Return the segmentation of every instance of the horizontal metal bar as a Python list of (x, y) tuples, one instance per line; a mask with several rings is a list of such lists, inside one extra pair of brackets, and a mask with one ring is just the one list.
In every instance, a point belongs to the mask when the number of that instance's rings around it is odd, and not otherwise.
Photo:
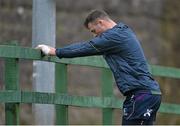
[(40, 50), (35, 49), (31, 48), (15, 46), (0, 45), (0, 57), (5, 58), (17, 58), (31, 60), (38, 60), (52, 62), (68, 64), (72, 64), (81, 65), (97, 67), (109, 68), (108, 66), (104, 60), (101, 56), (92, 56), (80, 58), (62, 59), (57, 58), (59, 57), (51, 56), (43, 56), (40, 51)]
[[(0, 45), (0, 57), (7, 58), (16, 58), (32, 60), (38, 60), (52, 62), (68, 64), (80, 65), (96, 67), (103, 68), (109, 68), (109, 67), (106, 63), (104, 59), (100, 56), (93, 56), (77, 58), (65, 59), (59, 59), (58, 57), (52, 56), (50, 57), (46, 56), (42, 56), (40, 51), (32, 48), (23, 47), (15, 46)], [(154, 65), (149, 65), (150, 72), (154, 75), (157, 76), (167, 77), (176, 78), (180, 78), (180, 69), (170, 67), (166, 67)]]
[(150, 67), (150, 72), (155, 76), (167, 77), (174, 78), (180, 78), (180, 69), (176, 68), (162, 66), (154, 65), (150, 65), (149, 69)]
[(7, 91), (0, 91), (0, 102), (10, 103), (15, 102), (16, 104), (16, 102), (20, 103), (21, 101), (21, 92), (19, 91), (5, 90)]
[[(36, 92), (14, 91), (1, 91), (0, 94), (0, 102), (3, 103), (28, 103), (47, 104), (59, 104), (72, 106), (85, 107), (105, 108), (118, 108), (122, 109), (122, 106), (123, 100), (115, 97), (103, 97), (85, 96), (73, 96), (65, 94), (53, 93)], [(162, 103), (159, 112), (164, 113), (180, 114), (180, 105), (176, 104)]]
[(70, 105), (75, 106), (88, 107), (92, 107), (109, 108), (118, 108), (122, 105), (122, 101), (117, 101), (117, 99), (115, 98), (107, 97), (103, 97), (85, 96), (73, 96), (65, 94), (54, 93), (50, 93), (34, 92), (22, 92), (21, 97), (22, 95), (22, 102), (27, 103), (31, 103), (48, 104), (55, 104)]

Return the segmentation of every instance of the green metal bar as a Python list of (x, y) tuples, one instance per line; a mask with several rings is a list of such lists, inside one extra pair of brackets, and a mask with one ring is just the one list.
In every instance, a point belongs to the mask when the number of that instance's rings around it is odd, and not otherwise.
[(0, 91), (0, 102), (3, 103), (17, 103), (15, 102), (20, 103), (21, 103), (21, 92), (20, 91), (6, 90), (4, 91)]
[[(18, 59), (13, 59), (7, 58), (9, 59), (5, 59), (5, 89), (8, 90), (19, 90), (19, 68)], [(12, 125), (19, 124), (19, 103), (5, 103), (5, 123), (8, 125)]]
[(159, 111), (159, 112), (164, 113), (169, 113), (176, 114), (180, 114), (180, 105), (178, 104), (166, 103), (162, 103), (160, 108)]
[(167, 77), (176, 78), (180, 78), (180, 69), (177, 68), (167, 67), (155, 65), (150, 65), (150, 69), (151, 73), (155, 76)]
[[(28, 103), (47, 104), (66, 105), (72, 106), (85, 107), (104, 108), (111, 108), (118, 109), (122, 109), (123, 99), (119, 99), (115, 97), (103, 97), (85, 96), (73, 96), (65, 94), (55, 93), (34, 92), (21, 91), (6, 90), (8, 91), (1, 91), (0, 94), (0, 102), (3, 103)], [(176, 114), (180, 115), (180, 105), (178, 104), (162, 103), (160, 108), (159, 111), (159, 112), (163, 113), (167, 113)]]
[[(67, 64), (82, 65), (95, 67), (104, 68), (109, 68), (109, 67), (101, 56), (93, 56), (77, 58), (65, 59), (60, 59), (56, 57), (54, 57), (42, 56), (40, 51), (35, 49), (25, 47), (11, 46), (4, 45), (0, 45), (0, 57), (7, 58), (19, 58), (33, 60), (39, 60), (52, 62), (59, 63)], [(166, 67), (155, 65), (149, 65), (149, 68), (152, 74), (156, 76), (167, 77), (175, 78), (179, 78), (180, 80), (180, 69), (170, 67)]]
[[(31, 60), (37, 60), (53, 62), (58, 63), (70, 64), (81, 65), (97, 67), (104, 68), (102, 67), (108, 68), (108, 66), (104, 60), (101, 56), (92, 56), (80, 58), (62, 59), (60, 59), (57, 57), (50, 56), (52, 57), (44, 56), (42, 56), (40, 50), (32, 49), (33, 48), (21, 47), (16, 47), (12, 46), (0, 45), (0, 57), (7, 58), (19, 58)], [(90, 61), (92, 62), (89, 62)]]
[(35, 92), (29, 92), (21, 91), (23, 92), (11, 91), (1, 91), (0, 94), (0, 102), (4, 102), (13, 103), (17, 102), (22, 103), (31, 103), (44, 104), (48, 104), (67, 105), (76, 106), (87, 107), (106, 108), (120, 108), (120, 107), (122, 104), (121, 100), (114, 97), (102, 97), (84, 96), (72, 96), (67, 94), (53, 93)]
[[(102, 75), (101, 79), (103, 80), (101, 80), (102, 84), (101, 82), (102, 88), (102, 96), (105, 97), (112, 97), (113, 95), (113, 80), (111, 71), (108, 69), (104, 69), (106, 68), (102, 69)], [(111, 108), (105, 108), (103, 109), (102, 110), (103, 117), (102, 118), (103, 125), (112, 125), (113, 121), (113, 109)]]
[[(67, 84), (67, 65), (61, 64), (57, 64), (57, 62), (55, 68), (55, 73), (56, 79), (55, 77), (56, 84), (56, 88), (55, 88), (57, 93), (60, 93), (67, 94), (67, 89), (68, 91)], [(68, 105), (56, 105), (56, 125), (63, 125), (68, 124)]]

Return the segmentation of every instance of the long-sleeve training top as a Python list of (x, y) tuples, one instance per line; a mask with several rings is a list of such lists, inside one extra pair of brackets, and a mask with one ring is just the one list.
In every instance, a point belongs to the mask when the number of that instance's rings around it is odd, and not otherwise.
[(104, 58), (112, 71), (117, 85), (122, 94), (124, 94), (129, 91), (136, 90), (149, 90), (153, 93), (157, 94), (161, 94), (160, 88), (158, 83), (153, 79), (148, 69), (148, 65), (141, 46), (139, 41), (133, 31), (126, 25), (122, 23), (118, 24), (112, 28), (107, 30), (98, 36), (88, 41), (71, 44), (71, 45), (56, 49), (56, 55), (60, 58), (68, 58), (79, 57), (97, 55), (103, 55)]

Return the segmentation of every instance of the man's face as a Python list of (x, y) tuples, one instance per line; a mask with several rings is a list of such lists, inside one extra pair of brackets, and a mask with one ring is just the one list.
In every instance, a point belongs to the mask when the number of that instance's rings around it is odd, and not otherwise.
[(93, 33), (94, 36), (98, 36), (99, 35), (106, 30), (106, 29), (103, 23), (103, 20), (97, 20), (93, 22), (90, 22), (88, 25), (88, 29), (89, 29), (91, 33)]

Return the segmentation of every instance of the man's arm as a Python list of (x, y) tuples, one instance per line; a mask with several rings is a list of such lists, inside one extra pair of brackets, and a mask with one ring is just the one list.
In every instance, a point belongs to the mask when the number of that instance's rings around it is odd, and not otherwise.
[[(116, 52), (120, 50), (121, 50), (121, 46), (120, 41), (115, 40), (114, 38), (117, 38), (117, 36), (111, 36), (111, 38), (107, 36), (103, 35), (102, 36), (96, 37), (91, 40), (86, 42), (76, 43), (66, 46), (62, 48), (58, 48), (56, 49), (52, 47), (50, 47), (46, 45), (40, 45), (36, 48), (41, 50), (45, 55), (55, 55), (59, 57), (60, 58), (67, 58), (80, 57), (84, 56), (101, 55)], [(111, 39), (112, 38), (114, 39)]]
[(61, 48), (57, 48), (56, 51), (56, 56), (58, 56), (60, 58), (67, 58), (80, 57), (87, 56), (98, 55), (102, 55), (104, 52), (97, 49), (92, 43), (92, 41), (88, 41), (90, 42), (83, 42), (71, 44), (67, 46)]
[(94, 47), (93, 46), (93, 45), (89, 43), (91, 42), (82, 42), (84, 43), (79, 43), (71, 44), (67, 46), (61, 48), (57, 48), (57, 49), (53, 47), (51, 47), (47, 45), (39, 45), (35, 48), (38, 49), (40, 49), (43, 53), (44, 54), (50, 56), (58, 56), (60, 58), (65, 58), (80, 57), (85, 56), (96, 55), (101, 54), (99, 50)]

